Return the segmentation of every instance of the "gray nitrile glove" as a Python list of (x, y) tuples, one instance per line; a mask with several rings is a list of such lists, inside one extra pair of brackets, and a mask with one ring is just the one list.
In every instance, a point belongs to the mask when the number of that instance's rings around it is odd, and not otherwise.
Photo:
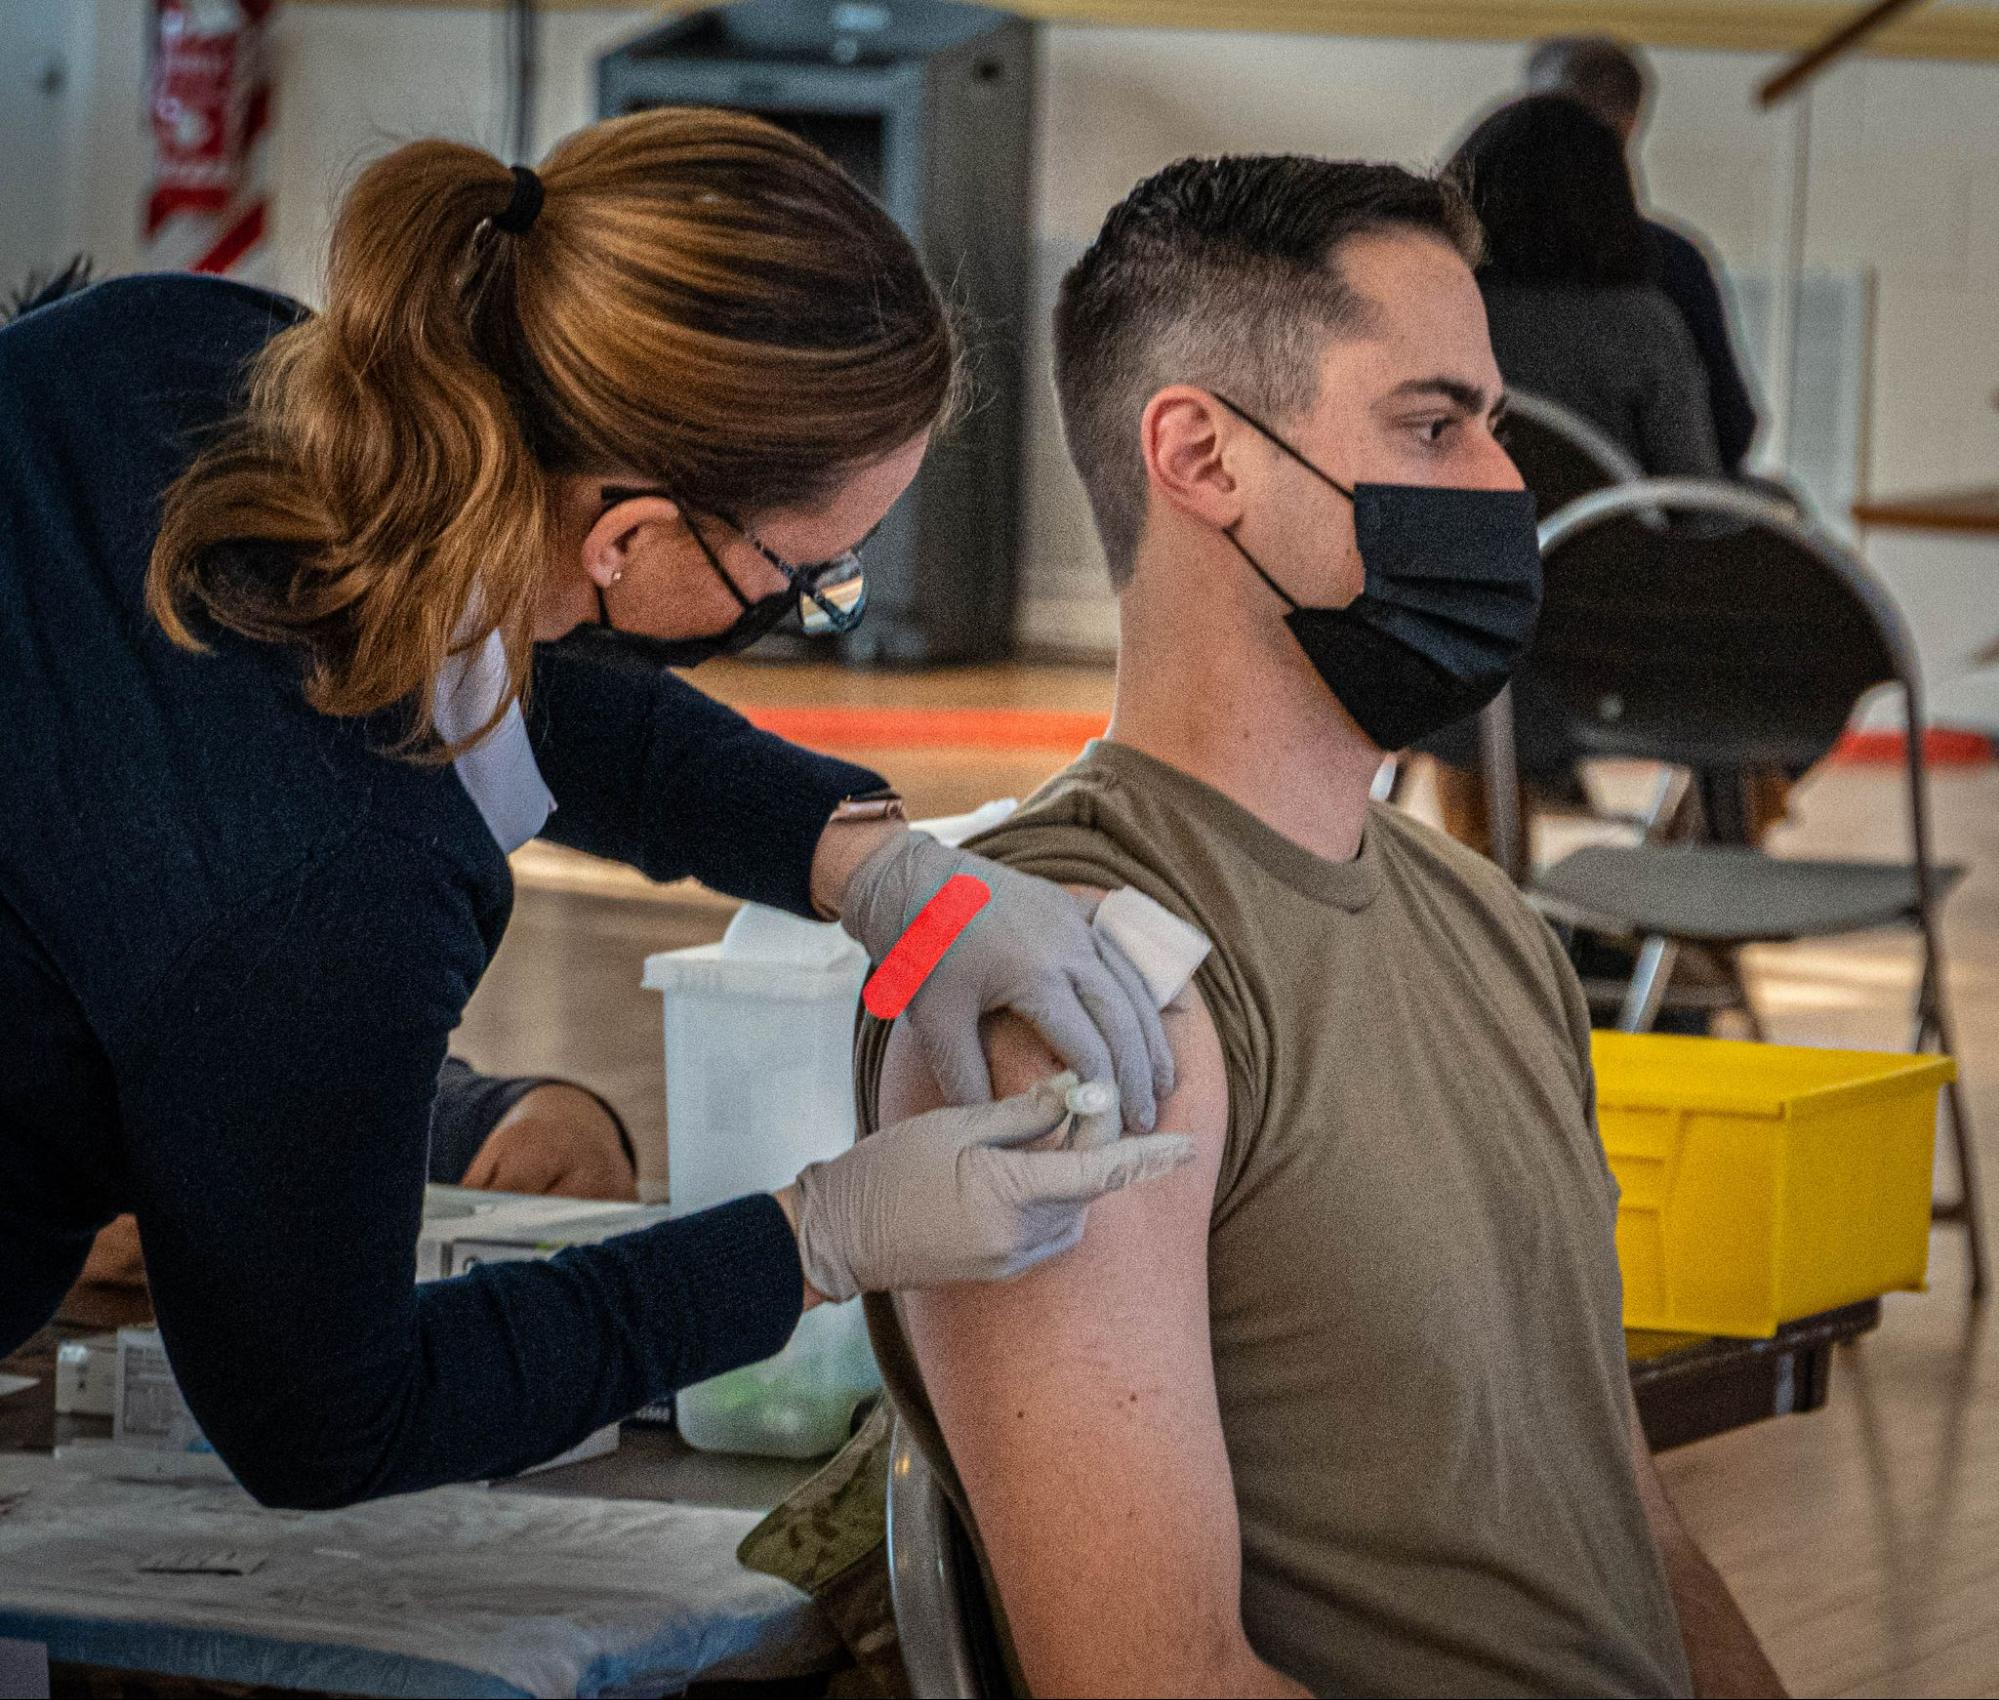
[(1006, 1101), (938, 1110), (885, 1129), (834, 1159), (811, 1165), (798, 1176), (798, 1243), (804, 1274), (815, 1290), (841, 1301), (864, 1291), (894, 1291), (1014, 1277), (1080, 1242), (1089, 1204), (1104, 1194), (1175, 1170), (1194, 1155), (1194, 1143), (1183, 1135), (1133, 1136), (1096, 1150), (1020, 1150), (1060, 1126), (1067, 1113), (1063, 1099), (1075, 1076), (1064, 1074)]
[(1030, 1024), (1058, 1057), (1083, 1080), (1113, 1080), (1118, 1084), (1125, 1127), (1148, 1132), (1156, 1123), (1158, 1102), (1173, 1090), (1173, 1057), (1158, 1012), (1138, 972), (1114, 945), (1092, 933), (1092, 908), (1060, 887), (912, 831), (889, 840), (854, 871), (840, 921), (879, 964), (925, 905), (955, 873), (973, 874), (991, 888), (992, 898), (947, 953), (904, 1013), (942, 1093), (955, 1104), (987, 1101), (993, 1095), (978, 1028), (981, 1015), (1007, 1008)]

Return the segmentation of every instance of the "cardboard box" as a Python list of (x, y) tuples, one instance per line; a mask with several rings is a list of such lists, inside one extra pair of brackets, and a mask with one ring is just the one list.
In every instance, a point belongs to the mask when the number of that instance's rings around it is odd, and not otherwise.
[(120, 1446), (159, 1452), (212, 1454), (212, 1449), (182, 1398), (157, 1328), (127, 1328), (119, 1329), (117, 1342), (113, 1442)]
[(669, 1221), (670, 1213), (665, 1207), (480, 1192), (435, 1185), (426, 1188), (424, 1217), (417, 1248), (417, 1280), (447, 1279), (483, 1262), (513, 1261), (550, 1256), (570, 1246), (592, 1244)]

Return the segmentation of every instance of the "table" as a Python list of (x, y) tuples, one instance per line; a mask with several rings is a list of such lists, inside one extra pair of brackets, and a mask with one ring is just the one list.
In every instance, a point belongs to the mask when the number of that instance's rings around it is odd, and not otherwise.
[[(1880, 1301), (1871, 1301), (1790, 1324), (1769, 1340), (1727, 1340), (1695, 1335), (1627, 1332), (1633, 1391), (1648, 1440), (1658, 1452), (1773, 1417), (1817, 1410), (1827, 1399), (1835, 1345), (1858, 1338), (1880, 1323)], [(518, 1483), (500, 1484), (495, 1491), (759, 1511), (777, 1502), (808, 1476), (813, 1467), (784, 1461), (730, 1458), (693, 1451), (666, 1430), (628, 1426), (619, 1452)], [(55, 1343), (62, 1337), (99, 1332), (148, 1319), (143, 1294), (80, 1291), (72, 1296), (58, 1325), (7, 1361), (8, 1370), (38, 1377), (36, 1389), (0, 1400), (0, 1453), (47, 1449), (53, 1443), (105, 1434), (109, 1425), (101, 1419), (56, 1418), (52, 1408)], [(72, 1662), (57, 1666), (57, 1679), (97, 1689), (115, 1688), (121, 1673)], [(245, 1667), (221, 1665), (217, 1678)]]
[(1867, 1333), (1880, 1324), (1881, 1304), (1878, 1298), (1784, 1325), (1772, 1340), (1742, 1340), (1680, 1334), (1627, 1331), (1626, 1338), (1634, 1394), (1646, 1436), (1654, 1452), (1664, 1451), (1769, 1418), (1820, 1410), (1828, 1397), (1835, 1347)]
[[(38, 1378), (35, 1388), (0, 1400), (0, 1604), (0, 1634), (50, 1643), (57, 1692), (151, 1692), (155, 1665), (178, 1693), (213, 1694), (246, 1685), (320, 1692), (510, 1694), (668, 1687), (690, 1678), (796, 1686), (840, 1662), (834, 1633), (802, 1593), (736, 1565), (735, 1546), (761, 1514), (803, 1481), (815, 1466), (696, 1453), (666, 1429), (628, 1425), (618, 1453), (487, 1489), (445, 1488), (340, 1513), (260, 1513), (231, 1485), (95, 1481), (44, 1456), (51, 1446), (109, 1438), (108, 1419), (55, 1416), (52, 1375), (59, 1341), (148, 1320), (143, 1293), (79, 1290), (55, 1325), (5, 1362), (9, 1372)], [(250, 1579), (140, 1575), (142, 1558), (186, 1544), (252, 1548), (269, 1558)], [(3, 1502), (25, 1491), (11, 1518)]]
[(1861, 527), (1948, 533), (1981, 536), (1999, 536), (1999, 486), (1871, 499), (1854, 504), (1851, 516)]

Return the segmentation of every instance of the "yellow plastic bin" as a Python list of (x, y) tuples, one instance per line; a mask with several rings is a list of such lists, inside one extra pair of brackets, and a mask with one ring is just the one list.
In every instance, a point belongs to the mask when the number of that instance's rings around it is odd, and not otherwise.
[(1601, 1134), (1622, 1194), (1617, 1230), (1626, 1328), (1769, 1338), (1782, 1323), (1897, 1290), (1922, 1290), (1927, 1269), (1937, 1094), (1956, 1072), (1950, 1058), (1786, 1047), (1695, 1038), (1598, 1032), (1593, 1037)]

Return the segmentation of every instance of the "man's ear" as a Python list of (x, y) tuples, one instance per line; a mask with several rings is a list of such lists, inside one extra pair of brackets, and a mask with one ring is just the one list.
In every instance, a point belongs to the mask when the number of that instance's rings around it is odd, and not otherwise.
[(1141, 444), (1148, 477), (1161, 499), (1176, 510), (1216, 530), (1229, 528), (1241, 518), (1245, 501), (1235, 462), (1241, 451), (1234, 420), (1210, 392), (1193, 386), (1173, 385), (1159, 391), (1149, 399), (1141, 418)]
[(634, 549), (641, 546), (648, 535), (676, 529), (683, 523), (679, 505), (666, 497), (644, 496), (617, 503), (602, 514), (587, 533), (583, 545), (582, 560), (585, 573), (601, 588), (607, 588), (622, 578)]

